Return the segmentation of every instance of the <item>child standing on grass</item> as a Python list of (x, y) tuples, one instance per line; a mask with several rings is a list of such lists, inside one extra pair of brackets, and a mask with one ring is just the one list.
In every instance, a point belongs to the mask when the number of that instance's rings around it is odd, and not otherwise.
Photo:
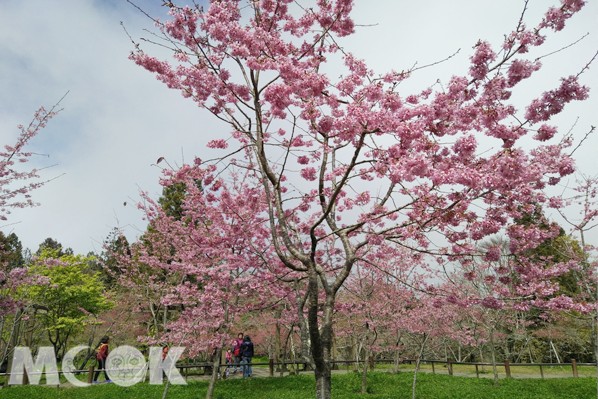
[(228, 349), (225, 355), (226, 368), (225, 371), (225, 376), (228, 377), (230, 373), (230, 369), (232, 368), (234, 359), (233, 358), (233, 354), (231, 350), (232, 349)]

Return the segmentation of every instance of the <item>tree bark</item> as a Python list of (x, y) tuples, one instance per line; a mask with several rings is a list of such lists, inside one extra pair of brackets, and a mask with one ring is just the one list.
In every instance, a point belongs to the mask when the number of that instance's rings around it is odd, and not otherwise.
[[(6, 318), (6, 316), (2, 316), (1, 318), (0, 316), (0, 337), (4, 336), (4, 329)], [(2, 366), (4, 363), (4, 355), (1, 355), (0, 358), (0, 373), (4, 371), (2, 371)], [(5, 352), (1, 349), (7, 349), (0, 346), (0, 350), (3, 354)], [(1, 340), (0, 342), (0, 345), (2, 344)]]
[(399, 331), (397, 334), (397, 340), (395, 353), (394, 366), (394, 373), (399, 373), (400, 361), (400, 352), (399, 347), (401, 338), (401, 334)]
[(495, 343), (494, 342), (494, 330), (492, 327), (490, 330), (490, 337), (491, 355), (493, 372), (494, 380), (494, 385), (498, 385), (498, 373), (496, 363)]
[(316, 381), (316, 399), (331, 399), (331, 369), (330, 365), (332, 336), (332, 314), (334, 303), (333, 299), (327, 296), (322, 311), (321, 324), (319, 320), (318, 282), (317, 277), (314, 272), (309, 278), (308, 289), (308, 324), (311, 342), (311, 351), (315, 368), (314, 372)]
[(552, 340), (550, 340), (550, 346), (552, 349), (555, 355), (558, 364), (559, 363), (560, 365), (561, 361), (561, 360), (554, 344)]
[(364, 358), (362, 364), (363, 362), (361, 381), (361, 393), (366, 395), (367, 391), (367, 377), (369, 362), (368, 363), (369, 358), (369, 354), (367, 342), (366, 341), (366, 345), (364, 347)]
[(416, 363), (412, 385), (412, 399), (416, 399), (416, 390), (417, 374), (420, 368), (421, 360), (423, 356), (425, 345), (429, 336), (425, 333), (424, 332), (423, 340), (421, 346), (420, 351), (417, 358)]
[(275, 362), (280, 362), (282, 358), (281, 353), (282, 344), (281, 341), (281, 336), (282, 334), (280, 321), (282, 310), (277, 310), (275, 315), (276, 319), (275, 332), (274, 342), (273, 355)]
[(316, 399), (331, 399), (331, 376), (330, 369), (328, 368), (325, 370), (316, 370)]
[(206, 395), (206, 399), (212, 399), (215, 387), (216, 381), (217, 381), (220, 367), (220, 361), (222, 352), (221, 345), (216, 349), (214, 356), (212, 372), (208, 388)]
[[(303, 361), (307, 364), (309, 364), (312, 369), (315, 367), (311, 353), (311, 343), (308, 322), (305, 317), (304, 312), (305, 307), (309, 292), (304, 295), (297, 294), (297, 313), (301, 343), (301, 357)], [(295, 288), (297, 292), (299, 283), (296, 282)]]
[[(15, 316), (11, 333), (9, 340), (8, 340), (4, 356), (7, 361), (7, 372), (10, 372), (12, 367), (12, 361), (14, 348), (19, 345), (21, 332), (20, 334), (21, 327), (22, 317), (24, 313), (24, 309), (19, 308), (15, 314)], [(5, 385), (8, 385), (9, 378), (6, 378)]]

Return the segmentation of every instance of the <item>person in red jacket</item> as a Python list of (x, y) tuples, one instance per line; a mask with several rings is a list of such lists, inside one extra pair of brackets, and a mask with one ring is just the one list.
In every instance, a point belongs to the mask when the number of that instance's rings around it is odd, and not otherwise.
[(109, 337), (105, 336), (100, 340), (100, 345), (97, 350), (96, 359), (98, 364), (97, 369), (94, 374), (93, 382), (96, 383), (100, 373), (103, 370), (106, 382), (111, 382), (107, 374), (106, 369), (106, 360), (108, 356), (109, 352)]
[(233, 373), (235, 373), (240, 369), (241, 355), (241, 346), (243, 342), (244, 333), (239, 333), (237, 339), (233, 340), (232, 347), (232, 352), (234, 359), (234, 366)]

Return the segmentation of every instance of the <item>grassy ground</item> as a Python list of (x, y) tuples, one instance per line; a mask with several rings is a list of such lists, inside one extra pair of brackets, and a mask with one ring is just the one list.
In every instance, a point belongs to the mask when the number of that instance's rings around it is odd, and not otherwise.
[[(597, 384), (595, 378), (586, 377), (582, 378), (520, 379), (505, 379), (500, 381), (498, 386), (494, 386), (492, 380), (434, 374), (418, 374), (417, 399), (593, 399), (597, 398)], [(310, 399), (315, 396), (313, 376), (309, 375), (274, 378), (232, 379), (218, 382), (216, 389), (215, 398), (220, 399)], [(37, 398), (44, 399), (100, 399), (113, 397), (121, 399), (150, 399), (162, 397), (163, 386), (140, 384), (130, 387), (121, 387), (114, 384), (100, 384), (85, 388), (34, 386), (14, 386), (0, 389), (0, 399), (11, 399)], [(333, 377), (333, 399), (406, 399), (411, 398), (412, 373), (389, 374), (385, 373), (370, 373), (368, 380), (369, 386), (367, 395), (360, 394), (361, 384), (360, 376), (354, 373), (338, 374)], [(186, 386), (171, 386), (168, 399), (194, 399), (204, 397), (207, 387), (207, 381), (192, 381)]]
[[(523, 366), (516, 364), (510, 364), (511, 377), (516, 378), (541, 378), (540, 366)], [(573, 376), (571, 365), (561, 365), (556, 364), (548, 366), (543, 366), (542, 370), (544, 378), (569, 377)], [(474, 365), (453, 364), (453, 375), (476, 377), (476, 370)], [(438, 374), (448, 374), (448, 370), (446, 365), (436, 363), (433, 369), (431, 364), (422, 364), (420, 367), (421, 371), (428, 372), (434, 372)], [(597, 377), (597, 371), (595, 366), (577, 366), (578, 377)], [(493, 378), (492, 366), (478, 366), (478, 374), (480, 378), (484, 377)], [(506, 377), (504, 364), (497, 364), (497, 370), (498, 374), (501, 379)], [(413, 371), (416, 365), (412, 364), (410, 365), (400, 365), (400, 371)], [(389, 370), (394, 367), (391, 365), (376, 365), (376, 368)]]

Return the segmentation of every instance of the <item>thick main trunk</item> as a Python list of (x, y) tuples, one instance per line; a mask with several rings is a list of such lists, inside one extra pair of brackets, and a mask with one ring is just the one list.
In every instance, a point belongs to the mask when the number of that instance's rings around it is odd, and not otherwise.
[(331, 372), (329, 367), (325, 370), (318, 370), (316, 365), (315, 377), (316, 375), (316, 399), (331, 399)]
[(323, 305), (321, 319), (318, 315), (320, 308), (318, 300), (318, 283), (316, 278), (310, 277), (308, 292), (309, 297), (308, 302), (308, 326), (311, 343), (311, 352), (315, 368), (316, 390), (316, 399), (331, 399), (331, 366), (332, 328), (332, 318), (334, 301), (328, 298)]

